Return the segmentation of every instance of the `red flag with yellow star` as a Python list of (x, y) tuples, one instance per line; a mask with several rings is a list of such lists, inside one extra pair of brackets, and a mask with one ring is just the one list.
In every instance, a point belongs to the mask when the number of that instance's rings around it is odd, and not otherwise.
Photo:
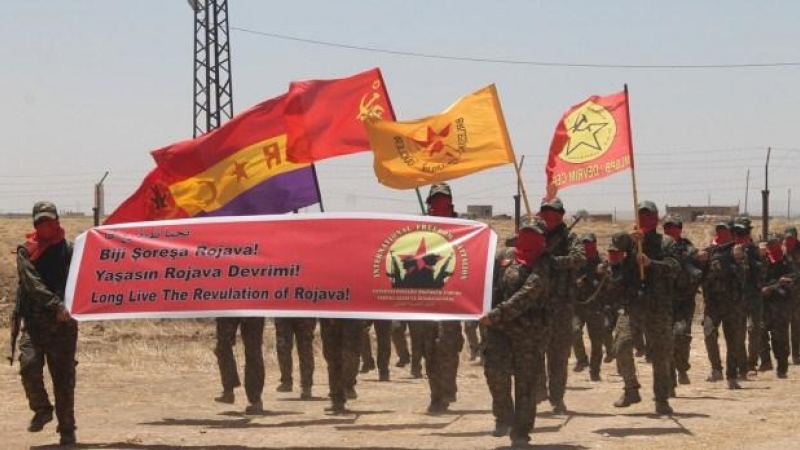
[(630, 136), (627, 96), (625, 92), (604, 96), (594, 96), (570, 108), (558, 123), (550, 148), (546, 171), (548, 185), (555, 189), (600, 179), (631, 167), (633, 163)]
[(417, 187), (456, 178), (488, 168), (514, 162), (514, 154), (506, 127), (495, 86), (490, 85), (460, 99), (443, 113), (417, 120), (400, 122), (381, 120), (367, 120), (365, 124), (374, 153), (374, 169), (379, 182), (392, 188), (405, 189)]

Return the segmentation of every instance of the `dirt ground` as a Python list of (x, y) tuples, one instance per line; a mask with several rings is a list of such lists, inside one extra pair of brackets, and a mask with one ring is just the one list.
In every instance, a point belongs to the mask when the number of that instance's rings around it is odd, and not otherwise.
[[(353, 413), (343, 416), (326, 415), (327, 377), (317, 338), (317, 363), (313, 401), (300, 401), (298, 392), (277, 394), (278, 375), (272, 324), (266, 330), (264, 352), (268, 376), (263, 397), (267, 414), (260, 416), (244, 416), (244, 392), (238, 388), (236, 405), (224, 405), (213, 402), (221, 387), (213, 353), (213, 322), (206, 320), (91, 322), (81, 324), (76, 408), (80, 448), (148, 449), (367, 448), (398, 449), (478, 449), (507, 447), (508, 439), (489, 436), (493, 423), (490, 398), (481, 367), (470, 361), (464, 352), (458, 378), (458, 400), (447, 414), (435, 416), (425, 414), (428, 397), (427, 380), (411, 378), (407, 369), (392, 368), (391, 382), (378, 382), (375, 370), (359, 376), (358, 399), (347, 404)], [(705, 381), (709, 368), (698, 319), (693, 326), (691, 385), (678, 387), (678, 397), (671, 402), (676, 412), (671, 418), (655, 416), (651, 392), (652, 380), (650, 366), (640, 359), (637, 367), (643, 387), (643, 402), (624, 410), (612, 407), (623, 386), (613, 364), (603, 364), (601, 382), (589, 382), (587, 372), (570, 374), (566, 399), (570, 414), (554, 417), (548, 404), (541, 404), (533, 435), (534, 448), (571, 449), (751, 449), (800, 448), (800, 371), (791, 366), (788, 380), (778, 380), (773, 373), (761, 373), (739, 391), (727, 391), (724, 382), (710, 383)], [(0, 370), (0, 448), (47, 448), (59, 439), (53, 422), (38, 434), (25, 432), (30, 416), (15, 365)], [(693, 225), (689, 231), (696, 241), (707, 242), (707, 225)], [(578, 230), (598, 230), (602, 240), (617, 226), (589, 224)], [(8, 350), (7, 318), (0, 323), (0, 353)], [(13, 275), (3, 263), (3, 285), (13, 285)], [(2, 240), (0, 251), (7, 254), (7, 240)], [(496, 225), (502, 236), (507, 225)], [(2, 238), (11, 233), (4, 224)]]

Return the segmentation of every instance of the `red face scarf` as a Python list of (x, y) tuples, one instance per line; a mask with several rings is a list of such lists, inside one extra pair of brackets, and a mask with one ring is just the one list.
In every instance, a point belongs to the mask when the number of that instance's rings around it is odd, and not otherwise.
[(638, 212), (639, 220), (639, 224), (641, 229), (643, 233), (647, 233), (657, 229), (658, 223), (658, 218), (657, 214), (652, 212), (648, 210)]
[(775, 263), (779, 262), (783, 259), (784, 255), (782, 246), (780, 242), (770, 242), (767, 246), (767, 255), (770, 263)]
[(748, 235), (744, 234), (734, 234), (733, 239), (735, 243), (741, 245), (746, 244), (750, 242), (750, 238)]
[(625, 257), (625, 252), (617, 250), (609, 250), (608, 253), (608, 260), (610, 264), (615, 265), (621, 263), (622, 261)]
[(517, 240), (517, 244), (515, 248), (515, 256), (517, 261), (529, 267), (535, 263), (544, 251), (546, 247), (546, 240), (544, 236), (531, 230), (524, 229), (519, 232)]
[(797, 246), (798, 241), (795, 237), (789, 236), (784, 239), (784, 244), (787, 250), (787, 252), (791, 252), (794, 251)]
[(454, 210), (453, 206), (451, 202), (451, 198), (445, 195), (436, 195), (430, 199), (430, 205), (428, 210), (428, 214), (432, 216), (443, 217), (453, 217)]
[(26, 247), (29, 253), (29, 259), (34, 262), (38, 260), (45, 251), (52, 246), (61, 243), (65, 237), (65, 233), (58, 220), (44, 219), (34, 225), (36, 231), (26, 234)]
[(552, 230), (554, 229), (563, 222), (563, 217), (564, 213), (557, 211), (549, 209), (544, 209), (538, 214), (540, 218), (544, 221), (548, 230)]
[(597, 247), (597, 243), (590, 241), (584, 241), (583, 244), (585, 252), (586, 259), (597, 259), (598, 255)]
[(714, 239), (713, 244), (716, 245), (724, 244), (731, 241), (731, 233), (729, 229), (725, 228), (718, 228), (715, 230), (716, 236)]
[(682, 230), (680, 227), (673, 225), (668, 225), (664, 227), (664, 233), (673, 238), (676, 242), (680, 242), (682, 239), (682, 235), (681, 237)]

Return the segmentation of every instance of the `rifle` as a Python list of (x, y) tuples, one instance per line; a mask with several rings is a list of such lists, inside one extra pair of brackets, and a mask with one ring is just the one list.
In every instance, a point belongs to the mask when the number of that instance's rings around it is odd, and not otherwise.
[[(573, 217), (573, 221), (567, 226), (565, 235), (569, 236), (569, 234), (574, 227), (583, 219), (588, 218), (588, 212), (585, 210), (579, 210)], [(552, 253), (555, 249), (561, 242), (563, 235), (559, 235), (546, 247), (545, 253)]]
[(13, 362), (15, 357), (17, 340), (20, 332), (21, 324), (20, 301), (20, 296), (18, 291), (16, 299), (15, 306), (11, 318), (11, 327), (10, 340), (11, 352), (9, 357), (7, 357), (11, 366), (13, 366)]
[(400, 268), (396, 258), (393, 252), (390, 252), (391, 266), (391, 272), (387, 274), (392, 280), (392, 287), (397, 286), (401, 281)]
[(434, 285), (436, 286), (443, 285), (445, 279), (453, 274), (447, 271), (447, 267), (452, 259), (453, 255), (452, 252), (445, 261), (435, 279)]

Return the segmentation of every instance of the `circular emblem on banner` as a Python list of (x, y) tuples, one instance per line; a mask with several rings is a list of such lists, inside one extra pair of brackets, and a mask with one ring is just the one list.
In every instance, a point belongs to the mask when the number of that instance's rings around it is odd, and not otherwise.
[(438, 233), (425, 231), (417, 231), (405, 234), (397, 238), (389, 247), (389, 251), (385, 254), (384, 263), (385, 275), (391, 279), (393, 287), (400, 288), (435, 289), (441, 289), (454, 273), (456, 263), (454, 251), (452, 246), (445, 237)]
[(558, 157), (567, 163), (582, 163), (594, 160), (606, 153), (614, 141), (617, 133), (617, 126), (613, 115), (604, 107), (592, 101), (587, 101), (568, 115), (564, 120), (568, 138), (567, 142)]

